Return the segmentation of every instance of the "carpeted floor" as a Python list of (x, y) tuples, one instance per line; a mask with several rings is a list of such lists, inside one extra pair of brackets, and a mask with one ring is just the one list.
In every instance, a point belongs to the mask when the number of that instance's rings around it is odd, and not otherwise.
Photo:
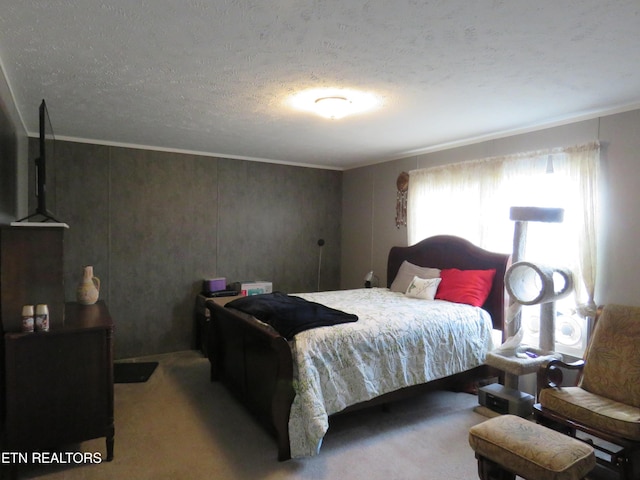
[[(152, 480), (249, 479), (332, 480), (336, 479), (389, 480), (466, 480), (477, 479), (476, 461), (467, 440), (468, 428), (487, 419), (474, 411), (478, 398), (466, 393), (437, 392), (396, 404), (387, 412), (371, 409), (333, 418), (319, 456), (282, 462), (277, 462), (275, 442), (229, 395), (221, 385), (209, 382), (209, 363), (198, 352), (189, 351), (139, 359), (146, 361), (158, 361), (159, 365), (146, 383), (115, 384), (115, 457), (113, 461), (90, 465), (43, 465), (21, 467), (19, 478), (55, 480), (104, 479)], [(69, 447), (69, 451), (105, 454), (104, 438)]]

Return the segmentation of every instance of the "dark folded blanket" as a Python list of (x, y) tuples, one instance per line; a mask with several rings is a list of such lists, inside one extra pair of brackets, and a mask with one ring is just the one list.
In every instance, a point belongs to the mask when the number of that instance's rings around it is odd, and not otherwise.
[(249, 314), (270, 325), (281, 335), (289, 340), (296, 334), (309, 329), (357, 321), (358, 316), (337, 310), (318, 303), (309, 301), (300, 297), (288, 295), (280, 292), (249, 296), (244, 297), (228, 302), (225, 306), (229, 308), (233, 308)]

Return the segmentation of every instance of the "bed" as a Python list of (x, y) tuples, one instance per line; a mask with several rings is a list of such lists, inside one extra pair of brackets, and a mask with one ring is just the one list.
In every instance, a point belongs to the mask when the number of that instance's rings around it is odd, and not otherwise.
[[(461, 389), (476, 381), (498, 375), (496, 371), (484, 363), (484, 354), (504, 338), (505, 291), (503, 280), (509, 259), (508, 255), (486, 251), (461, 238), (445, 235), (428, 238), (410, 247), (393, 247), (389, 252), (387, 266), (387, 288), (361, 289), (336, 292), (320, 292), (296, 295), (308, 301), (321, 303), (357, 315), (358, 321), (304, 331), (288, 339), (272, 326), (235, 308), (224, 307), (210, 300), (206, 303), (211, 315), (207, 338), (211, 380), (222, 382), (238, 399), (276, 438), (279, 460), (318, 454), (331, 415), (392, 401), (433, 389)], [(398, 290), (395, 279), (407, 274), (405, 261), (415, 266), (439, 269), (445, 272), (493, 271), (480, 307), (442, 300), (428, 301), (412, 298)], [(407, 328), (402, 322), (405, 317), (426, 338), (401, 337)], [(319, 353), (318, 346), (338, 342), (341, 348)], [(375, 312), (393, 312), (392, 316), (381, 322), (373, 318)], [(408, 310), (407, 301), (419, 306), (420, 319)], [(393, 376), (373, 385), (372, 378), (387, 378), (381, 372), (394, 370)], [(351, 339), (356, 346), (342, 357)], [(452, 322), (445, 322), (436, 315), (451, 316)], [(469, 340), (461, 340), (465, 331), (470, 331)], [(370, 333), (368, 325), (374, 325), (374, 331)], [(445, 350), (432, 349), (436, 344)], [(363, 367), (354, 371), (354, 364)], [(426, 314), (423, 309), (435, 309)], [(501, 338), (495, 339), (496, 330)]]

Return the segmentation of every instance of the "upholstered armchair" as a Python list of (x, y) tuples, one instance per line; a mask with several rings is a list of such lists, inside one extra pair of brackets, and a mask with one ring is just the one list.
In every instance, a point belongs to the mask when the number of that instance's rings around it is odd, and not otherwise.
[[(557, 360), (552, 360), (544, 367), (539, 379), (540, 384), (539, 403), (534, 406), (534, 413), (538, 422), (580, 438), (588, 438), (599, 453), (598, 458), (600, 463), (608, 464), (618, 470), (622, 479), (640, 479), (640, 307), (623, 306), (611, 304), (604, 307), (599, 315), (583, 360), (570, 364)], [(571, 386), (562, 386), (565, 373), (578, 370), (577, 383)], [(577, 431), (587, 433), (576, 435)]]

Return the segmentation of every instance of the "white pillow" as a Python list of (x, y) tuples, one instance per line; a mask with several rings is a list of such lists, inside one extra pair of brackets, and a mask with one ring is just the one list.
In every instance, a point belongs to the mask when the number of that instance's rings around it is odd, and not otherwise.
[(414, 276), (425, 279), (435, 278), (439, 278), (441, 270), (436, 268), (420, 267), (405, 260), (401, 265), (395, 278), (390, 287), (390, 291), (405, 293)]
[(442, 278), (423, 279), (415, 276), (406, 291), (406, 295), (410, 297), (428, 300), (434, 300), (436, 292)]

